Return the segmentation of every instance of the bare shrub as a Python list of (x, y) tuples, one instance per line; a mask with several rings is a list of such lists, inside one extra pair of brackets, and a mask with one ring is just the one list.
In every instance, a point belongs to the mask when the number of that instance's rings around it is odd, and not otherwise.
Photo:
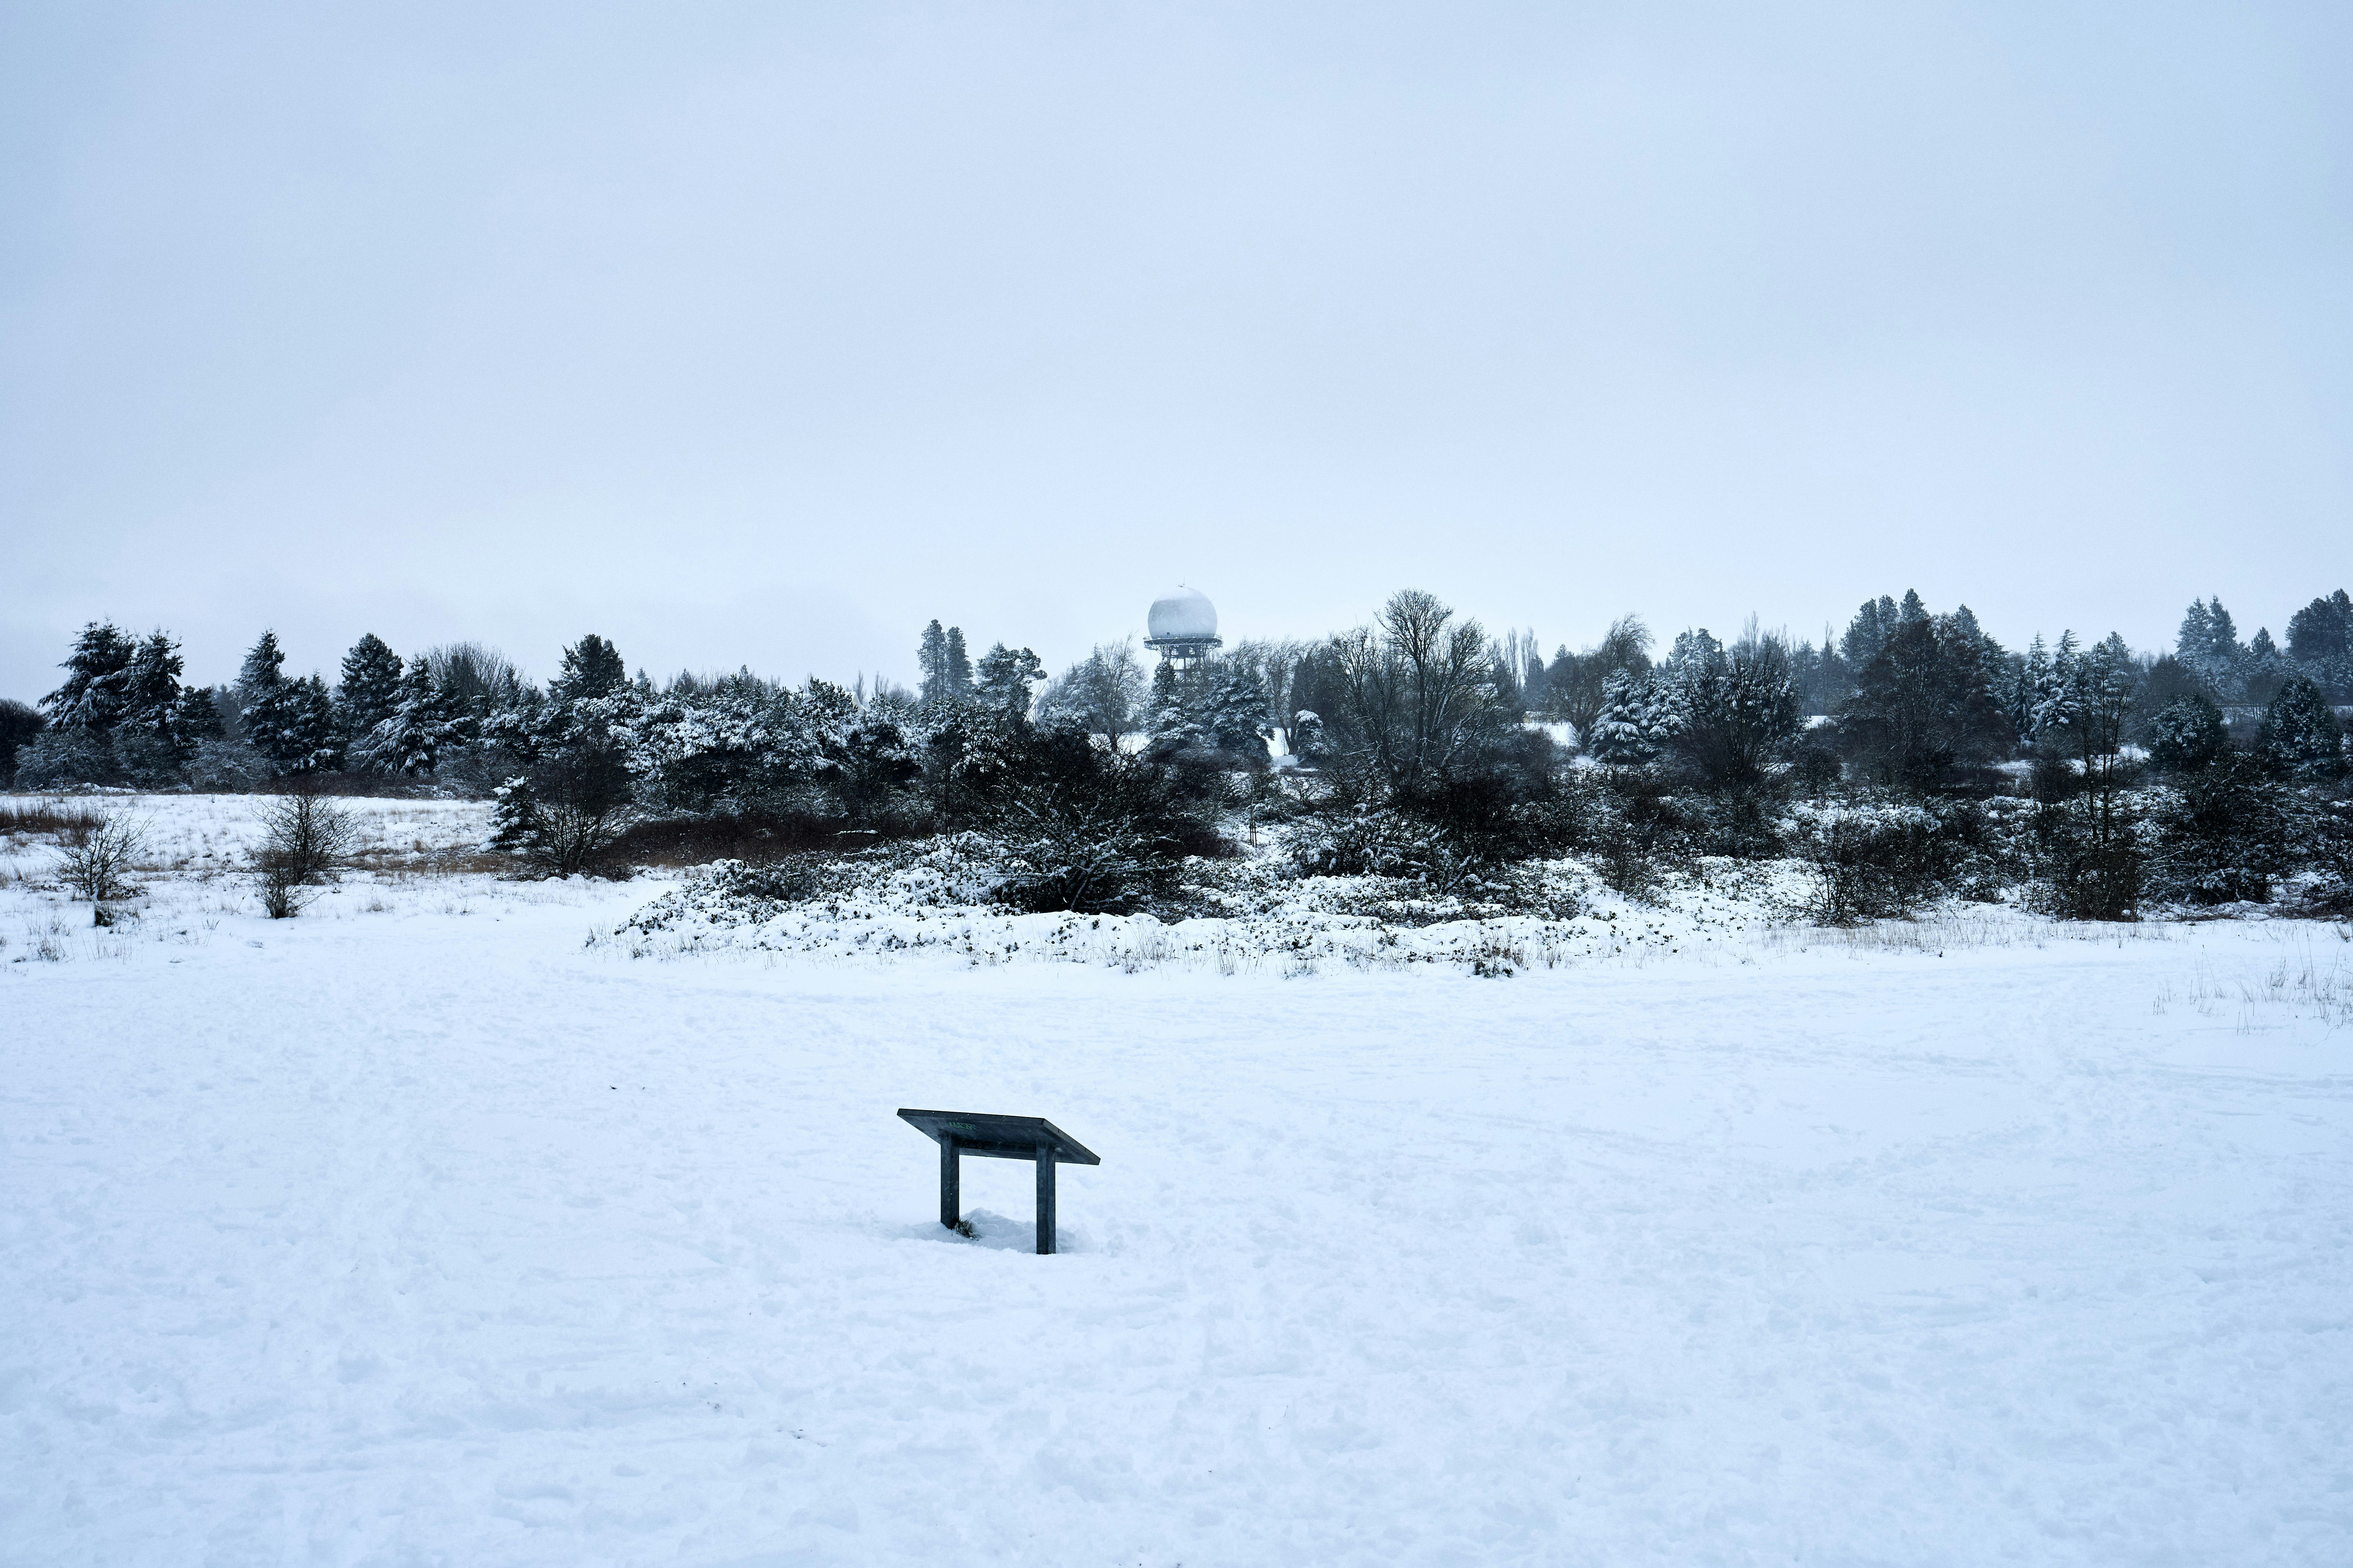
[(293, 918), (309, 900), (305, 889), (337, 881), (356, 844), (359, 826), (348, 808), (331, 799), (305, 793), (280, 795), (263, 815), (264, 840), (254, 853), (251, 868), (265, 911), (272, 919)]
[(1877, 822), (1842, 817), (1814, 835), (1804, 846), (1804, 856), (1820, 880), (1808, 911), (1818, 924), (1846, 927), (1871, 920), (1906, 916), (1935, 886), (1931, 826), (1921, 821)]
[(92, 811), (55, 830), (61, 857), (59, 878), (76, 893), (98, 906), (94, 922), (102, 925), (111, 923), (102, 906), (106, 900), (124, 896), (132, 889), (126, 879), (132, 858), (145, 847), (144, 826), (126, 815)]

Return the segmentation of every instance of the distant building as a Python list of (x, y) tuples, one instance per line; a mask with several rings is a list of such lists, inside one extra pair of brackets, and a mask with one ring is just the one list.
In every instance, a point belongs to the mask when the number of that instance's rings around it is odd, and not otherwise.
[(1149, 611), (1145, 646), (1158, 652), (1164, 663), (1174, 666), (1180, 673), (1187, 672), (1223, 643), (1217, 634), (1218, 619), (1214, 605), (1204, 594), (1180, 584), (1176, 590), (1155, 600)]

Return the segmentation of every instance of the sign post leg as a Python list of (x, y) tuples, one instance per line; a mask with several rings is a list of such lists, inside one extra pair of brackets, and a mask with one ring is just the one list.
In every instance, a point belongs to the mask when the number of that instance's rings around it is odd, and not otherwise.
[(953, 1137), (943, 1137), (939, 1140), (940, 1154), (940, 1223), (953, 1231), (960, 1223), (960, 1150)]
[(1041, 1144), (1038, 1150), (1036, 1164), (1037, 1251), (1038, 1255), (1050, 1255), (1056, 1251), (1055, 1177), (1054, 1152), (1052, 1145)]

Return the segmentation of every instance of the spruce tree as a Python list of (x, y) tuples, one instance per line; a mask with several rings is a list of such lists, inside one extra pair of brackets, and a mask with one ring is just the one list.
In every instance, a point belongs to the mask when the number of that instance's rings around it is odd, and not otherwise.
[(948, 677), (948, 654), (946, 636), (940, 621), (934, 617), (923, 630), (918, 647), (919, 700), (929, 704), (945, 700)]
[(272, 630), (266, 630), (243, 661), (237, 685), (245, 740), (257, 752), (284, 772), (293, 770), (311, 751), (311, 739), (306, 731), (299, 682), (289, 682), (282, 673), (283, 653)]
[(339, 693), (340, 718), (345, 733), (355, 742), (364, 738), (394, 711), (398, 702), (404, 668), (401, 657), (372, 632), (364, 636), (343, 658)]
[(1605, 681), (1600, 709), (1592, 724), (1587, 748), (1597, 760), (1613, 766), (1641, 765), (1655, 758), (1657, 749), (1652, 731), (1656, 722), (1649, 681), (1621, 671), (1611, 674)]
[(551, 695), (560, 701), (574, 702), (608, 697), (628, 684), (625, 663), (613, 644), (591, 632), (564, 652), (559, 676), (551, 684)]
[(290, 752), (290, 772), (307, 773), (333, 770), (342, 763), (343, 752), (343, 736), (331, 694), (322, 676), (315, 673), (303, 679), (287, 683), (288, 734)]
[(1046, 679), (1042, 663), (1030, 648), (1010, 649), (1001, 643), (993, 646), (980, 662), (973, 689), (974, 700), (984, 710), (1027, 717), (1030, 707), (1031, 686)]
[(69, 674), (61, 687), (40, 700), (40, 705), (48, 710), (48, 724), (55, 728), (109, 731), (121, 721), (126, 703), (126, 677), (135, 651), (132, 642), (110, 623), (90, 622), (79, 633), (67, 660), (61, 666)]
[(123, 674), (121, 726), (176, 753), (181, 744), (178, 730), (182, 696), (180, 677), (185, 667), (176, 643), (160, 628), (138, 645)]
[(443, 750), (459, 738), (455, 705), (437, 683), (428, 661), (419, 656), (408, 661), (394, 711), (352, 751), (352, 761), (371, 771), (398, 776), (429, 774), (437, 769)]
[(2308, 781), (2331, 780), (2345, 772), (2344, 740), (2341, 725), (2316, 683), (2306, 676), (2291, 677), (2266, 709), (2256, 741), (2256, 752), (2272, 769), (2284, 776)]
[(949, 700), (960, 702), (971, 700), (974, 679), (973, 664), (968, 655), (965, 635), (960, 626), (949, 626), (945, 635), (944, 688), (943, 696)]
[(1254, 765), (1263, 762), (1267, 754), (1266, 742), (1272, 731), (1269, 715), (1270, 701), (1262, 680), (1254, 670), (1237, 668), (1218, 683), (1206, 716), (1206, 726), (1217, 749), (1239, 755)]
[(2150, 726), (2150, 756), (2157, 767), (2168, 773), (2180, 774), (2195, 773), (2209, 765), (2228, 748), (2228, 733), (2221, 709), (2201, 692), (2194, 692), (2175, 699), (2155, 715)]

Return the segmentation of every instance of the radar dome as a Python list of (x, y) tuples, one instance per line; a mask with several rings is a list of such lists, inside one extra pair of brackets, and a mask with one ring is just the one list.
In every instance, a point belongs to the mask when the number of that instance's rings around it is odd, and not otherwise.
[(1149, 637), (1153, 640), (1184, 641), (1214, 639), (1217, 634), (1217, 615), (1211, 601), (1200, 592), (1181, 586), (1152, 603), (1147, 622)]

